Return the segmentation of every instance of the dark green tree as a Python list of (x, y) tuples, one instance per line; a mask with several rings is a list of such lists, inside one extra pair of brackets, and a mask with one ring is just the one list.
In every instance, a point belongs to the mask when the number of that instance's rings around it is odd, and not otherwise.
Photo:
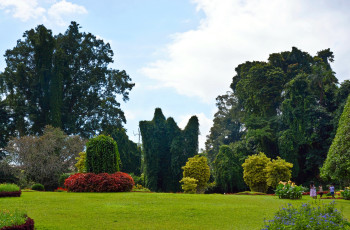
[(16, 47), (5, 52), (6, 66), (5, 71), (0, 74), (0, 91), (4, 98), (8, 115), (13, 118), (14, 129), (17, 135), (41, 134), (45, 125), (49, 124), (62, 128), (66, 134), (78, 134), (84, 137), (90, 137), (110, 126), (121, 127), (125, 119), (124, 113), (120, 108), (120, 103), (116, 100), (119, 94), (124, 102), (128, 99), (128, 94), (134, 85), (126, 72), (109, 68), (108, 65), (113, 62), (113, 52), (110, 46), (90, 33), (80, 32), (78, 23), (72, 22), (65, 33), (53, 36), (51, 31), (42, 25), (25, 32), (22, 40), (18, 40)]
[(160, 108), (156, 108), (153, 121), (140, 121), (140, 129), (142, 138), (144, 157), (144, 168), (146, 187), (153, 191), (180, 191), (181, 167), (184, 166), (188, 158), (193, 156), (198, 153), (198, 141), (199, 127), (198, 118), (194, 116), (190, 119), (184, 130), (180, 129), (172, 118), (166, 119)]
[(111, 137), (103, 135), (99, 135), (99, 136), (92, 138), (87, 142), (86, 147), (86, 171), (98, 174), (99, 173), (114, 173), (119, 171), (120, 158), (117, 143)]

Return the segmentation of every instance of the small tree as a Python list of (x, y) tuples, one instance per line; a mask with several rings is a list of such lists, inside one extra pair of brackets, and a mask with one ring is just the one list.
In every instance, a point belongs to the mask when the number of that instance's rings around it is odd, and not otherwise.
[(267, 185), (275, 189), (280, 181), (289, 181), (291, 177), (291, 169), (293, 166), (293, 164), (285, 161), (285, 160), (280, 158), (278, 156), (276, 160), (272, 160), (272, 162), (269, 162), (264, 170), (266, 172), (267, 176)]
[(183, 183), (182, 188), (183, 189), (185, 193), (189, 193), (192, 194), (196, 193), (197, 189), (197, 186), (198, 180), (197, 180), (193, 178), (188, 177), (184, 177), (181, 181), (180, 179), (180, 183)]
[(86, 145), (86, 168), (87, 172), (92, 172), (97, 174), (100, 173), (114, 173), (119, 171), (119, 167), (120, 159), (117, 144), (112, 138), (104, 135), (100, 135), (93, 138), (88, 141)]
[(259, 154), (252, 155), (248, 157), (242, 165), (244, 170), (243, 174), (243, 178), (245, 182), (253, 192), (261, 192), (265, 193), (266, 192), (268, 188), (267, 181), (267, 172), (264, 170), (269, 162), (270, 162), (270, 158), (266, 157), (265, 153), (260, 152)]
[(86, 152), (80, 152), (79, 155), (79, 157), (76, 157), (77, 163), (75, 165), (76, 169), (77, 168), (79, 173), (84, 173), (88, 172), (86, 170)]
[(325, 179), (329, 179), (339, 181), (345, 185), (349, 185), (350, 181), (350, 176), (349, 178), (350, 172), (350, 95), (349, 95), (345, 106), (342, 114), (340, 118), (337, 130), (336, 135), (328, 152), (327, 157), (321, 169), (321, 177)]
[(206, 186), (207, 188), (207, 183), (209, 179), (210, 175), (210, 170), (207, 162), (207, 158), (203, 156), (196, 155), (195, 157), (189, 158), (188, 159), (185, 166), (182, 167), (183, 171), (183, 176), (184, 178), (189, 177), (198, 180), (197, 185), (197, 193), (204, 193)]

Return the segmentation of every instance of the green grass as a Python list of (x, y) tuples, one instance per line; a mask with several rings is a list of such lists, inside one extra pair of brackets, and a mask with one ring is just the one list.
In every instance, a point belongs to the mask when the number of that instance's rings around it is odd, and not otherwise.
[[(182, 194), (148, 193), (66, 193), (44, 192), (23, 192), (20, 198), (0, 198), (0, 209), (23, 210), (35, 221), (35, 226), (38, 230), (43, 229), (72, 229), (76, 230), (83, 229), (203, 229), (246, 229), (253, 230), (262, 228), (264, 224), (264, 218), (272, 219), (275, 213), (282, 205), (289, 203), (297, 205), (311, 200), (309, 196), (304, 196), (302, 200), (281, 200), (274, 196), (228, 195), (221, 195), (217, 194), (209, 195)], [(346, 218), (350, 220), (350, 201), (342, 200), (336, 200), (337, 208), (341, 210)], [(332, 200), (323, 200), (326, 204)]]
[(14, 184), (0, 184), (0, 192), (17, 192), (21, 189), (16, 185)]

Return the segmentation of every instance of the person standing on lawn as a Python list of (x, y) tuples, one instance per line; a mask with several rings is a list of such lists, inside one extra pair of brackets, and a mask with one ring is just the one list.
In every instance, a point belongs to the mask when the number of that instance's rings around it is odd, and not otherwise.
[(310, 186), (310, 196), (315, 199), (317, 198), (316, 188), (313, 181), (312, 183), (311, 181)]
[(319, 190), (320, 198), (322, 198), (323, 193), (323, 189), (322, 185), (319, 185)]
[(331, 184), (329, 188), (331, 194), (333, 199), (336, 197), (334, 197), (335, 189), (335, 188), (333, 184)]

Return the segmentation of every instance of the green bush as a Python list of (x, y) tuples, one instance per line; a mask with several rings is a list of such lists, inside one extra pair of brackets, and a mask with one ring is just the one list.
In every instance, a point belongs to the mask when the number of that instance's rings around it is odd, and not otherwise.
[(67, 178), (72, 174), (68, 173), (65, 173), (63, 174), (59, 177), (58, 183), (60, 188), (61, 187), (64, 188), (64, 183)]
[(35, 184), (34, 184), (31, 189), (33, 190), (40, 191), (44, 191), (45, 190), (44, 185), (43, 185), (39, 183)]
[(88, 141), (86, 145), (86, 171), (91, 172), (96, 174), (103, 173), (109, 173), (111, 174), (119, 171), (119, 167), (120, 159), (117, 144), (112, 138), (104, 135), (100, 135), (93, 138)]
[(132, 173), (130, 175), (133, 179), (135, 183), (135, 185), (140, 185), (144, 187), (145, 185), (145, 180), (144, 175), (142, 172), (141, 176), (138, 176)]
[(210, 177), (210, 170), (207, 162), (207, 158), (203, 156), (196, 155), (195, 157), (189, 158), (188, 159), (185, 166), (182, 167), (183, 171), (183, 178), (189, 177), (198, 180), (197, 185), (197, 193), (204, 193), (205, 190), (207, 186), (207, 183)]
[(293, 164), (287, 162), (279, 157), (277, 157), (277, 159), (270, 162), (269, 162), (264, 170), (267, 174), (267, 185), (272, 188), (275, 189), (280, 181), (289, 181), (291, 178), (291, 169), (293, 166)]
[(310, 229), (316, 230), (327, 229), (338, 230), (349, 229), (349, 223), (335, 207), (335, 203), (333, 202), (328, 204), (318, 205), (316, 208), (309, 204), (303, 204), (299, 207), (294, 207), (290, 204), (280, 209), (275, 215), (274, 219), (270, 220), (265, 220), (265, 225), (263, 229), (264, 230), (291, 229), (289, 230)]
[(184, 177), (181, 181), (180, 179), (180, 183), (183, 183), (182, 188), (183, 189), (185, 193), (189, 193), (192, 194), (196, 193), (197, 189), (197, 186), (198, 180), (193, 178), (188, 177)]
[(350, 200), (350, 187), (346, 187), (343, 192), (342, 190), (341, 193), (341, 194), (344, 199), (349, 200)]
[(21, 211), (17, 211), (17, 210), (13, 212), (10, 211), (5, 209), (6, 210), (0, 210), (0, 229), (5, 228), (3, 227), (8, 227), (16, 225), (21, 225), (25, 223), (26, 221), (26, 213), (25, 213)]
[(79, 157), (76, 157), (77, 163), (75, 165), (76, 169), (77, 168), (79, 173), (84, 173), (88, 172), (86, 170), (86, 152), (80, 152), (79, 155)]
[(281, 199), (301, 199), (302, 197), (302, 195), (305, 190), (305, 188), (301, 186), (298, 186), (293, 183), (290, 181), (288, 182), (280, 182), (277, 187), (275, 191), (275, 194)]
[(15, 192), (20, 191), (20, 187), (14, 184), (0, 184), (0, 192)]

